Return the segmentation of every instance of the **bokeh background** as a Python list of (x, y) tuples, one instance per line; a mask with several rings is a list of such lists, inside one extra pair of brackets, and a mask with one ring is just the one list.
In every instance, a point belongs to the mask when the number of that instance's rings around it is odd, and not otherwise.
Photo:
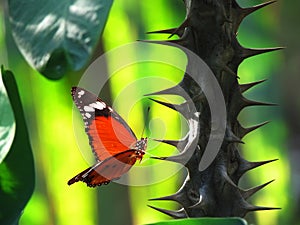
[[(176, 205), (171, 203), (149, 202), (148, 199), (170, 194), (175, 192), (183, 181), (184, 171), (180, 170), (178, 174), (161, 183), (140, 187), (130, 187), (114, 183), (95, 189), (88, 188), (82, 183), (69, 187), (66, 183), (70, 178), (88, 166), (87, 162), (81, 152), (74, 134), (72, 101), (70, 95), (70, 87), (76, 85), (84, 71), (66, 74), (62, 80), (50, 81), (28, 66), (15, 46), (7, 21), (6, 4), (1, 0), (0, 19), (0, 63), (14, 72), (20, 92), (30, 136), (35, 161), (36, 181), (35, 191), (21, 218), (20, 225), (46, 225), (57, 224), (61, 225), (78, 224), (90, 225), (101, 224), (136, 224), (142, 224), (170, 219), (166, 216), (149, 208), (146, 204), (152, 204), (159, 207), (176, 209)], [(285, 0), (276, 3), (248, 17), (241, 25), (238, 35), (241, 44), (248, 47), (262, 47), (285, 46), (285, 50), (254, 57), (243, 62), (238, 71), (240, 84), (263, 79), (269, 80), (245, 94), (252, 99), (276, 103), (278, 107), (254, 107), (244, 111), (239, 115), (243, 125), (251, 125), (267, 121), (273, 122), (247, 136), (241, 150), (247, 160), (254, 161), (275, 159), (279, 160), (252, 171), (245, 175), (241, 183), (244, 188), (255, 186), (274, 179), (274, 182), (251, 198), (251, 202), (258, 205), (279, 207), (283, 210), (257, 212), (248, 214), (247, 219), (255, 224), (273, 225), (286, 224), (300, 224), (300, 148), (300, 94), (299, 90), (300, 80), (300, 54), (299, 1)], [(165, 35), (146, 35), (147, 31), (159, 30), (179, 26), (185, 16), (185, 8), (181, 0), (115, 0), (112, 7), (104, 32), (94, 57), (121, 45), (140, 39), (166, 39)], [(167, 124), (166, 135), (174, 140), (182, 135), (175, 130), (182, 126), (179, 116), (169, 110), (149, 102), (141, 97), (144, 93), (140, 91), (151, 84), (145, 83), (139, 87), (131, 90), (131, 95), (125, 96), (128, 102), (142, 99), (129, 114), (124, 101), (113, 103), (116, 109), (128, 122), (137, 135), (141, 134), (143, 127), (150, 120), (154, 121), (151, 127), (147, 126), (146, 135), (158, 135), (161, 130), (160, 123)], [(112, 104), (122, 90), (134, 81), (151, 74), (151, 68), (146, 66), (146, 72), (141, 68), (134, 68), (112, 78), (102, 92), (101, 97)], [(170, 68), (161, 68), (162, 75), (172, 82), (180, 81), (183, 72)], [(250, 1), (240, 0), (239, 4), (243, 7), (263, 3), (257, 0)], [(154, 151), (171, 153), (174, 149), (161, 145)], [(151, 104), (149, 119), (145, 115), (145, 108)], [(153, 170), (152, 177), (162, 172)], [(0, 201), (0, 209), (6, 204)], [(82, 142), (87, 141), (83, 133)], [(109, 72), (109, 59), (106, 68)]]

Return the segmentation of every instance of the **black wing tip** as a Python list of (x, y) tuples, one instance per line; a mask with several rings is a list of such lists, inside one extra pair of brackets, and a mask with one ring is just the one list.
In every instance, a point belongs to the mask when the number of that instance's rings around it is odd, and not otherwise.
[(70, 180), (66, 183), (69, 185), (69, 186), (73, 184), (75, 182)]
[(73, 86), (71, 89), (71, 95), (74, 96), (77, 91), (79, 88), (80, 87)]
[(68, 185), (72, 185), (72, 184), (80, 181), (84, 181), (85, 183), (84, 179), (85, 181), (85, 174), (92, 168), (90, 167), (88, 168), (75, 176), (68, 181), (67, 183)]
[(72, 86), (71, 88), (71, 92), (75, 92), (79, 87), (75, 86)]
[(67, 183), (69, 186), (81, 180), (77, 178), (79, 177), (77, 176), (74, 177), (67, 182)]
[(82, 91), (87, 91), (87, 90), (81, 87), (77, 86), (72, 86), (71, 88), (71, 92), (72, 94), (79, 91), (84, 90)]

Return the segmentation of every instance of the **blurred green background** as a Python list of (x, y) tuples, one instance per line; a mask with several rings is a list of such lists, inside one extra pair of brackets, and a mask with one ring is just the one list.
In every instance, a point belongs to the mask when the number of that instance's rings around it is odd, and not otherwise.
[[(84, 70), (68, 74), (58, 81), (50, 81), (29, 67), (18, 51), (11, 36), (10, 29), (5, 23), (6, 17), (5, 4), (1, 1), (0, 34), (0, 63), (15, 73), (25, 113), (35, 161), (36, 181), (35, 191), (21, 218), (20, 225), (46, 225), (57, 224), (61, 225), (78, 224), (90, 225), (101, 224), (142, 224), (165, 220), (170, 218), (147, 207), (148, 199), (167, 195), (175, 192), (183, 181), (183, 171), (161, 183), (140, 187), (129, 187), (115, 183), (95, 189), (87, 188), (83, 183), (68, 186), (67, 181), (78, 172), (86, 168), (88, 164), (80, 151), (74, 135), (72, 101), (69, 88), (77, 84)], [(268, 78), (266, 82), (245, 94), (252, 99), (278, 103), (279, 107), (253, 107), (242, 112), (240, 116), (243, 125), (251, 125), (271, 120), (270, 124), (246, 136), (242, 152), (249, 161), (265, 160), (278, 158), (280, 160), (249, 172), (242, 180), (241, 186), (245, 188), (255, 186), (276, 178), (272, 184), (252, 197), (251, 202), (258, 205), (280, 207), (280, 211), (264, 211), (250, 214), (246, 217), (251, 223), (268, 225), (291, 224), (300, 224), (300, 183), (300, 169), (298, 161), (300, 157), (300, 123), (299, 76), (300, 48), (298, 43), (300, 32), (298, 23), (300, 19), (298, 11), (300, 5), (298, 1), (285, 0), (274, 4), (248, 17), (241, 25), (238, 36), (242, 45), (249, 47), (262, 47), (287, 46), (284, 51), (254, 57), (243, 62), (238, 71), (240, 84)], [(185, 16), (185, 9), (181, 0), (115, 0), (112, 7), (101, 41), (94, 57), (121, 45), (140, 39), (165, 39), (167, 35), (145, 35), (147, 31), (159, 30), (179, 26)], [(157, 137), (161, 129), (159, 120), (168, 125), (167, 136), (175, 139), (181, 136), (176, 131), (180, 123), (173, 123), (180, 118), (175, 114), (142, 98), (143, 90), (149, 83), (140, 84), (139, 89), (131, 89), (131, 96), (126, 96), (128, 103), (138, 98), (142, 99), (127, 117), (128, 110), (123, 100), (113, 104), (139, 137), (146, 122), (154, 119), (151, 129), (147, 129), (146, 135)], [(126, 73), (126, 79), (113, 77), (100, 97), (112, 103), (128, 85), (144, 76), (150, 75), (151, 69), (147, 73), (138, 67), (120, 73)], [(169, 69), (162, 69), (163, 76), (173, 82), (178, 82), (181, 78), (181, 71)], [(161, 202), (152, 204), (164, 208), (177, 208), (174, 204)], [(154, 152), (170, 152), (174, 150), (160, 144)], [(150, 119), (145, 119), (144, 113), (148, 105), (151, 105)], [(251, 6), (247, 0), (239, 1), (242, 6)], [(251, 5), (262, 3), (262, 1), (252, 0)], [(152, 176), (156, 176), (161, 172), (154, 170)], [(0, 210), (6, 204), (0, 201)], [(87, 141), (83, 133), (82, 142)]]

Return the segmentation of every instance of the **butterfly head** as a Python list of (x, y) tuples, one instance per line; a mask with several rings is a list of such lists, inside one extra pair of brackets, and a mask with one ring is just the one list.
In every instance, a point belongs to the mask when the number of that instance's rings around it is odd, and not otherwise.
[(141, 139), (135, 142), (131, 147), (131, 149), (135, 150), (135, 156), (136, 158), (141, 160), (142, 159), (144, 154), (145, 154), (145, 151), (147, 147), (148, 138), (141, 138)]
[(132, 147), (134, 149), (140, 151), (145, 151), (147, 147), (148, 138), (147, 137), (145, 138), (141, 138), (140, 140), (136, 141)]

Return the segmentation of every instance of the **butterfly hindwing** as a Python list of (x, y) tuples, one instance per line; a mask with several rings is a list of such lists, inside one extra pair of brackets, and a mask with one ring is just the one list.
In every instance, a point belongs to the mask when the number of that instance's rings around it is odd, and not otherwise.
[(103, 161), (99, 162), (92, 167), (89, 168), (79, 174), (70, 180), (68, 183), (70, 185), (76, 182), (81, 181), (85, 182), (89, 187), (93, 187), (98, 186), (104, 184), (108, 184), (110, 181), (118, 179), (124, 174), (128, 172), (130, 168), (134, 165), (137, 160), (141, 160), (144, 154), (144, 151), (136, 150), (127, 150), (116, 155), (108, 158)]

